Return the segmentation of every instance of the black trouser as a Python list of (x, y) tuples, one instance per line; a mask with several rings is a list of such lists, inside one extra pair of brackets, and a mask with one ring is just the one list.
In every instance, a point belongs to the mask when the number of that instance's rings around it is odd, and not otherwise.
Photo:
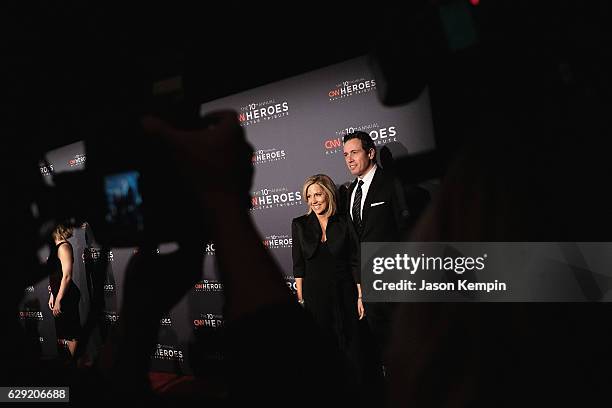
[(390, 341), (393, 313), (395, 308), (393, 303), (372, 303), (368, 302), (365, 306), (366, 314), (366, 318), (372, 334), (375, 348), (376, 358), (380, 363), (381, 365), (385, 365), (385, 358)]
[(385, 378), (383, 375), (383, 366), (388, 366), (385, 361), (386, 355), (390, 340), (392, 317), (395, 305), (391, 303), (367, 303), (364, 305), (366, 312), (366, 320), (363, 325), (362, 337), (365, 353), (364, 372), (365, 382), (367, 386), (365, 398), (369, 404), (375, 404), (375, 406), (384, 406), (387, 390)]

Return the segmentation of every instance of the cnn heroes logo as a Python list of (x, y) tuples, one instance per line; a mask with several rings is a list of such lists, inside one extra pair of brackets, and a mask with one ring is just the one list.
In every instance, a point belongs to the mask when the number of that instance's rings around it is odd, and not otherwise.
[(54, 170), (54, 165), (52, 164), (44, 165), (46, 164), (39, 164), (39, 168), (42, 175), (45, 176), (49, 176), (53, 174)]
[(462, 274), (467, 271), (471, 271), (475, 270), (480, 271), (485, 268), (486, 253), (479, 257), (426, 257), (423, 253), (419, 256), (415, 257), (405, 254), (397, 254), (393, 257), (375, 257), (372, 261), (372, 272), (377, 275), (384, 274), (382, 273), (395, 270), (408, 272), (412, 275), (419, 271), (452, 271), (458, 274)]
[(219, 314), (205, 313), (201, 313), (200, 318), (193, 320), (194, 328), (198, 329), (203, 328), (220, 328), (224, 327), (224, 321), (223, 316)]
[(223, 285), (220, 281), (214, 280), (202, 280), (194, 285), (194, 288), (196, 292), (214, 292), (219, 293), (223, 292)]
[(259, 165), (278, 161), (282, 160), (286, 160), (286, 154), (285, 150), (273, 148), (269, 149), (261, 149), (254, 152), (252, 157), (252, 161), (253, 165)]
[(84, 164), (86, 160), (86, 156), (81, 154), (78, 154), (68, 161), (68, 165), (71, 167), (79, 166)]
[(374, 79), (357, 78), (352, 80), (344, 81), (336, 85), (336, 87), (328, 92), (329, 102), (334, 101), (346, 98), (352, 96), (356, 95), (370, 92), (376, 89), (376, 83)]
[(285, 276), (285, 282), (289, 290), (294, 294), (298, 293), (297, 292), (297, 286), (295, 280), (296, 279), (292, 276)]
[[(84, 165), (86, 161), (86, 155), (82, 154), (76, 154), (75, 156), (67, 161), (67, 165), (72, 168), (72, 167), (76, 167)], [(53, 174), (55, 170), (53, 164), (48, 164), (40, 163), (39, 166), (40, 171), (43, 176), (48, 176)], [(60, 162), (60, 167), (64, 167), (61, 164)]]
[(390, 125), (382, 127), (377, 123), (348, 127), (335, 131), (336, 137), (324, 140), (323, 143), (326, 155), (341, 154), (343, 153), (343, 139), (345, 135), (358, 131), (363, 131), (368, 133), (376, 146), (384, 145), (384, 144), (392, 142), (397, 142), (397, 127), (394, 125)]
[(114, 255), (112, 250), (105, 250), (98, 248), (91, 247), (89, 248), (85, 248), (82, 255), (82, 258), (84, 262), (89, 260), (94, 261), (99, 261), (103, 255), (108, 262), (114, 262)]
[(269, 249), (288, 248), (292, 248), (292, 238), (288, 235), (269, 235), (271, 236), (266, 236), (262, 242), (265, 247)]
[(33, 320), (40, 321), (44, 320), (43, 313), (40, 311), (36, 311), (26, 310), (24, 311), (20, 311), (19, 314), (19, 318), (22, 320)]
[(104, 321), (108, 324), (112, 325), (116, 324), (119, 320), (120, 319), (120, 315), (116, 312), (112, 311), (104, 311)]
[(277, 102), (273, 99), (267, 101), (251, 103), (240, 108), (238, 117), (241, 125), (243, 127), (259, 123), (266, 121), (278, 119), (289, 115), (290, 108), (287, 101)]
[(292, 191), (285, 187), (281, 187), (279, 188), (265, 188), (252, 192), (251, 197), (252, 210), (266, 209), (278, 207), (288, 207), (302, 204), (302, 196), (300, 191)]
[(211, 255), (209, 256), (215, 255), (216, 251), (215, 248), (215, 244), (212, 242), (210, 242), (205, 244), (204, 253), (206, 255)]
[(153, 357), (158, 360), (165, 360), (182, 362), (184, 357), (183, 351), (178, 347), (170, 345), (158, 344), (155, 351)]

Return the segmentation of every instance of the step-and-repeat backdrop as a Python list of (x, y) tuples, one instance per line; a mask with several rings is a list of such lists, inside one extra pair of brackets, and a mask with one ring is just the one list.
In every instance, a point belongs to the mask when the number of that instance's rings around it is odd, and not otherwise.
[[(345, 134), (357, 130), (368, 131), (382, 156), (396, 158), (434, 148), (434, 138), (428, 95), (426, 91), (416, 100), (404, 106), (390, 108), (382, 105), (377, 99), (377, 84), (365, 57), (355, 59), (201, 105), (201, 114), (220, 109), (232, 109), (237, 111), (248, 140), (254, 146), (253, 165), (255, 169), (251, 213), (260, 232), (263, 243), (271, 252), (285, 271), (287, 286), (294, 291), (291, 255), (291, 219), (307, 212), (305, 199), (300, 192), (306, 177), (319, 173), (328, 174), (339, 186), (352, 180), (344, 161), (342, 139)], [(152, 369), (187, 374), (212, 370), (216, 373), (223, 373), (223, 286), (216, 267), (214, 242), (202, 242), (202, 249), (206, 255), (201, 279), (171, 312), (161, 320), (157, 349), (152, 357)], [(91, 227), (85, 224), (70, 239), (75, 252), (74, 282), (81, 290), (80, 312), (82, 323), (89, 336), (87, 352), (94, 358), (108, 333), (118, 321), (122, 292), (121, 287), (126, 266), (135, 250), (123, 248), (104, 249), (97, 245)], [(42, 358), (52, 358), (57, 355), (57, 344), (63, 344), (63, 339), (57, 339), (52, 315), (47, 305), (49, 295), (47, 279), (27, 289), (18, 315), (28, 333), (39, 344)], [(82, 142), (56, 150), (48, 156), (49, 163), (40, 168), (43, 177), (52, 177), (53, 173), (85, 166), (86, 158)], [(48, 252), (40, 254), (41, 260), (46, 260)], [(234, 248), (238, 257), (241, 248)]]

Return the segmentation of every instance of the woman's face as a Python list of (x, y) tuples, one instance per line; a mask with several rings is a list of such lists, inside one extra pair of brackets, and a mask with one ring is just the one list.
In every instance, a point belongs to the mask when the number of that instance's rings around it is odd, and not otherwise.
[(312, 210), (318, 215), (322, 215), (327, 211), (329, 203), (327, 195), (323, 189), (317, 184), (313, 184), (309, 186), (306, 192), (306, 197), (308, 204)]

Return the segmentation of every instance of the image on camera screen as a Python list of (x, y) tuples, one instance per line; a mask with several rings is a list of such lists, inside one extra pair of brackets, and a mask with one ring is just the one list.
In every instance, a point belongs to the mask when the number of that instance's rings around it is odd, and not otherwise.
[(105, 186), (107, 210), (105, 216), (106, 222), (120, 229), (126, 229), (138, 231), (143, 230), (142, 197), (139, 187), (139, 182), (140, 174), (136, 171), (127, 172), (105, 176)]

